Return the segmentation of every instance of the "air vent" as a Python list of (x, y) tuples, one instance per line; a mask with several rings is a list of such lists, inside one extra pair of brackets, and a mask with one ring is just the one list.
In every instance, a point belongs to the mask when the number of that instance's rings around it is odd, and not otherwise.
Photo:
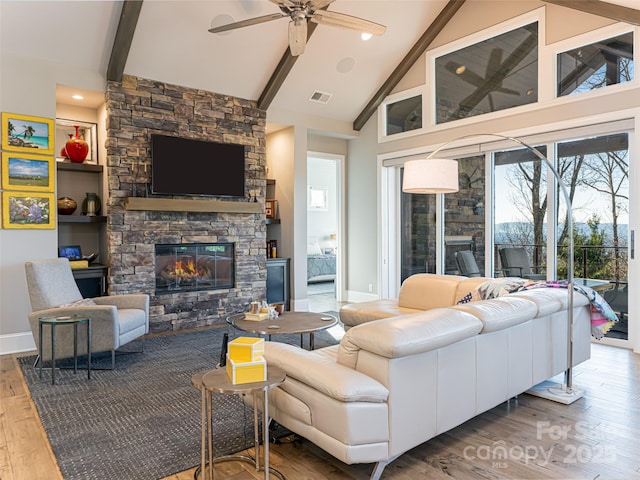
[(320, 103), (325, 104), (331, 99), (332, 95), (332, 94), (327, 93), (318, 91), (314, 91), (309, 100), (311, 101)]

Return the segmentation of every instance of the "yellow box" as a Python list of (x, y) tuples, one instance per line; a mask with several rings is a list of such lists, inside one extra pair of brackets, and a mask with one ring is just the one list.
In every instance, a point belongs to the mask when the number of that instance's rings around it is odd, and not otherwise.
[(257, 361), (263, 357), (265, 349), (264, 339), (255, 337), (238, 337), (228, 343), (228, 353), (230, 358), (236, 363)]
[(71, 260), (70, 262), (69, 260), (70, 267), (73, 269), (88, 268), (89, 264), (88, 260)]
[(250, 362), (234, 362), (231, 358), (227, 358), (226, 369), (227, 373), (233, 385), (266, 381), (267, 377), (267, 368), (265, 359), (261, 357), (259, 360)]

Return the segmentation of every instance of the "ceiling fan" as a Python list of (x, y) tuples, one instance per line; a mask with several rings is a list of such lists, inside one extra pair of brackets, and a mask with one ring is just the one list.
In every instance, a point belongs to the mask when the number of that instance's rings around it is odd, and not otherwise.
[(292, 56), (298, 56), (304, 53), (307, 37), (307, 19), (320, 24), (350, 29), (375, 35), (382, 35), (386, 30), (386, 26), (360, 18), (341, 13), (324, 10), (325, 8), (336, 0), (269, 0), (280, 8), (281, 12), (253, 18), (215, 27), (207, 30), (212, 33), (218, 33), (248, 26), (259, 24), (286, 17), (290, 17), (289, 28), (289, 46)]

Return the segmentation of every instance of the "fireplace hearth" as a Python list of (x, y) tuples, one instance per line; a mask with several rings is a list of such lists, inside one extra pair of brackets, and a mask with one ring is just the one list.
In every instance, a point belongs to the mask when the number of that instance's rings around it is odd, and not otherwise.
[(235, 255), (233, 243), (199, 243), (197, 244), (155, 244), (155, 290), (156, 294), (235, 288)]

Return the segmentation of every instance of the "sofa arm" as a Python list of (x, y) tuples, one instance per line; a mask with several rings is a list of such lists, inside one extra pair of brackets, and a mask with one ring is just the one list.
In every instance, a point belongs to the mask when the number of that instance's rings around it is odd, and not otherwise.
[(343, 402), (366, 402), (381, 403), (387, 400), (389, 392), (381, 383), (362, 373), (336, 363), (333, 359), (322, 355), (314, 351), (308, 351), (292, 345), (275, 342), (266, 342), (265, 349), (265, 357), (269, 365), (277, 366), (285, 371), (288, 377), (292, 377), (301, 382), (330, 397)]
[(149, 308), (149, 297), (145, 294), (122, 294), (118, 295), (95, 297), (91, 299), (98, 305), (112, 305), (120, 309), (139, 309), (148, 312)]

